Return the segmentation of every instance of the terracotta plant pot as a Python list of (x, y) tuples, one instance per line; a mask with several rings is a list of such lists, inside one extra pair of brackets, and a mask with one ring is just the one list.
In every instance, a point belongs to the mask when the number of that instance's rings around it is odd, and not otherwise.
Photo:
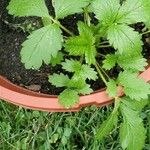
[[(68, 109), (70, 110), (64, 108), (58, 103), (58, 99), (57, 96), (42, 94), (34, 92), (28, 90), (15, 85), (6, 79), (4, 77), (0, 76), (0, 99), (1, 99), (19, 106), (21, 106), (25, 108), (36, 110), (48, 111), (55, 112), (70, 112), (79, 111), (82, 107), (91, 105), (102, 106), (107, 105), (113, 102), (113, 99), (109, 97), (108, 96), (105, 89), (100, 90), (93, 93), (89, 95), (83, 96), (80, 97), (80, 102), (75, 106), (71, 109)], [(147, 82), (149, 82), (150, 80), (150, 64), (145, 71), (139, 75), (142, 78)], [(123, 95), (123, 90), (124, 89), (120, 88), (118, 90), (118, 95), (121, 96)]]

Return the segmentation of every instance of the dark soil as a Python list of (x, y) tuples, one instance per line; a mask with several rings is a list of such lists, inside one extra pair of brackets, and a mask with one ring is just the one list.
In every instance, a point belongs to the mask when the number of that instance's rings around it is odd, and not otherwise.
[[(7, 14), (6, 7), (8, 4), (8, 0), (4, 1), (0, 4), (2, 4), (0, 25), (0, 32), (1, 30), (0, 39), (0, 75), (4, 76), (11, 81), (16, 84), (23, 87), (43, 93), (46, 93), (56, 95), (60, 93), (63, 89), (52, 86), (48, 81), (48, 75), (55, 73), (60, 73), (61, 69), (61, 67), (60, 66), (52, 67), (47, 65), (43, 65), (43, 67), (39, 70), (26, 70), (23, 64), (21, 63), (20, 52), (22, 42), (25, 41), (26, 37), (27, 37), (28, 33), (24, 33), (20, 28), (15, 28), (15, 24), (22, 24), (26, 21), (27, 22), (37, 22), (38, 18), (24, 18), (18, 19), (11, 16)], [(84, 18), (81, 16), (70, 16), (64, 20), (70, 20), (68, 21), (62, 21), (62, 25), (68, 26), (71, 31), (76, 25), (77, 20), (81, 20)], [(102, 88), (100, 87), (104, 87), (104, 84), (100, 81), (96, 82), (91, 82), (91, 84), (92, 88), (96, 90)], [(49, 2), (48, 4), (47, 4), (51, 11), (51, 5)], [(53, 14), (53, 10), (49, 13)], [(4, 21), (10, 22), (7, 24)], [(74, 31), (76, 33), (77, 31), (78, 30)]]
[[(47, 65), (43, 65), (43, 67), (39, 70), (26, 70), (24, 66), (21, 62), (20, 55), (21, 44), (26, 38), (28, 34), (28, 33), (23, 32), (21, 29), (14, 26), (16, 24), (21, 24), (27, 21), (37, 24), (37, 22), (40, 22), (38, 18), (24, 18), (18, 19), (8, 15), (6, 10), (6, 6), (7, 6), (9, 1), (7, 0), (0, 0), (0, 18), (1, 16), (0, 23), (0, 75), (4, 76), (8, 79), (14, 83), (18, 85), (38, 92), (52, 94), (52, 95), (56, 95), (60, 93), (63, 89), (59, 88), (56, 88), (49, 83), (48, 80), (48, 75), (55, 73), (60, 73), (61, 69), (61, 67), (60, 66), (52, 67)], [(73, 15), (75, 16), (70, 16), (63, 21), (62, 22), (63, 25), (67, 27), (73, 32), (73, 28), (77, 26), (76, 25), (77, 20), (83, 20), (83, 16), (79, 15)], [(145, 44), (144, 47), (144, 55), (148, 58), (150, 58), (150, 42), (149, 35), (148, 35), (144, 37)], [(97, 82), (90, 82), (91, 86), (93, 90), (97, 90), (103, 88), (104, 86), (103, 82), (99, 80), (95, 81)], [(53, 11), (50, 3), (50, 0), (48, 0), (47, 3), (48, 6), (51, 14), (53, 14)], [(141, 31), (144, 27), (143, 28), (141, 25), (136, 27), (137, 29)], [(117, 75), (117, 72), (111, 71), (111, 75), (116, 73)], [(5, 21), (9, 21), (8, 25)], [(74, 31), (75, 34), (78, 31)]]

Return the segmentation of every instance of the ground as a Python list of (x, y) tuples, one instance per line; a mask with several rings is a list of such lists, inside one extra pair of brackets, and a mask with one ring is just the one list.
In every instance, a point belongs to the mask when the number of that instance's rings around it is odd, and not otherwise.
[[(121, 150), (119, 143), (118, 133), (119, 125), (114, 129), (110, 135), (100, 142), (96, 140), (94, 136), (101, 123), (105, 120), (112, 110), (111, 106), (100, 108), (91, 107), (82, 109), (80, 112), (74, 113), (51, 113), (35, 111), (31, 111), (16, 107), (12, 105), (6, 103), (0, 100), (0, 149), (3, 150), (11, 150), (9, 149), (16, 150)], [(147, 130), (147, 137), (145, 146), (144, 150), (150, 150), (150, 109), (145, 109), (141, 115), (144, 119), (145, 126)]]

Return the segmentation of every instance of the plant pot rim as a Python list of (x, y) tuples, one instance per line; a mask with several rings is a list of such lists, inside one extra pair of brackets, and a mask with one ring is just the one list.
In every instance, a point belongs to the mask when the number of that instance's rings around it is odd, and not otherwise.
[[(97, 107), (107, 105), (113, 102), (113, 98), (110, 98), (106, 92), (106, 89), (102, 89), (92, 93), (93, 94), (82, 96), (80, 96), (80, 98), (79, 103), (74, 106), (73, 108), (69, 109), (67, 109), (61, 106), (58, 101), (58, 97), (53, 95), (43, 94), (35, 92), (33, 92), (24, 88), (18, 86), (12, 83), (6, 79), (4, 77), (0, 76), (0, 99), (16, 105), (19, 106), (30, 109), (35, 110), (47, 111), (52, 112), (73, 112), (78, 111), (83, 107), (92, 105), (96, 105)], [(150, 62), (149, 65), (144, 72), (143, 72), (138, 76), (142, 78), (147, 82), (149, 82), (150, 80)], [(123, 95), (123, 88), (119, 87), (118, 90), (118, 95), (121, 96)]]

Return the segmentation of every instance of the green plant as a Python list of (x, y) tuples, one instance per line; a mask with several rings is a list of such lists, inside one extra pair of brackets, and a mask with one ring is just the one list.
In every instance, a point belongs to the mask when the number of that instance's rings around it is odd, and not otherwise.
[[(123, 149), (133, 150), (135, 149), (139, 150), (143, 148), (146, 133), (140, 115), (141, 110), (148, 102), (147, 100), (150, 93), (150, 85), (138, 77), (138, 72), (143, 71), (147, 63), (142, 54), (142, 35), (150, 32), (148, 31), (144, 33), (139, 33), (133, 29), (130, 25), (142, 22), (149, 28), (150, 24), (149, 20), (150, 12), (150, 0), (127, 0), (123, 1), (117, 0), (73, 0), (52, 0), (53, 5), (55, 12), (55, 16), (49, 15), (49, 13), (44, 0), (26, 0), (22, 1), (12, 0), (11, 1), (8, 7), (9, 13), (15, 16), (37, 16), (42, 18), (44, 27), (33, 32), (22, 45), (21, 55), (22, 61), (27, 69), (33, 68), (38, 69), (42, 66), (43, 62), (46, 64), (51, 64), (54, 66), (58, 64), (62, 64), (62, 69), (73, 75), (71, 76), (62, 73), (49, 76), (49, 82), (57, 87), (65, 87), (65, 89), (59, 96), (59, 101), (64, 107), (69, 108), (76, 104), (79, 100), (79, 94), (90, 94), (92, 91), (89, 84), (87, 84), (87, 80), (96, 80), (99, 76), (103, 81), (107, 87), (107, 91), (110, 97), (114, 97), (115, 106), (111, 115), (104, 123), (97, 134), (97, 138), (101, 139), (108, 134), (117, 123), (119, 114), (121, 114), (123, 118), (123, 122), (120, 128), (120, 142)], [(83, 13), (84, 17), (84, 21), (80, 21), (77, 23), (79, 35), (76, 35), (61, 24), (59, 20), (69, 15), (75, 14), (76, 13)], [(116, 65), (122, 68), (117, 78), (111, 78), (107, 75), (106, 70), (109, 70), (115, 67)], [(116, 52), (110, 51), (101, 61), (97, 59), (98, 55), (102, 55), (101, 53), (103, 47), (113, 47)], [(117, 93), (118, 89), (117, 86), (123, 86), (126, 97), (118, 97)], [(96, 25), (91, 23), (90, 13), (94, 13), (98, 21)], [(62, 30), (66, 32), (69, 35), (67, 37), (62, 35)], [(70, 59), (64, 60), (66, 54)], [(102, 45), (106, 43), (108, 45)]]

